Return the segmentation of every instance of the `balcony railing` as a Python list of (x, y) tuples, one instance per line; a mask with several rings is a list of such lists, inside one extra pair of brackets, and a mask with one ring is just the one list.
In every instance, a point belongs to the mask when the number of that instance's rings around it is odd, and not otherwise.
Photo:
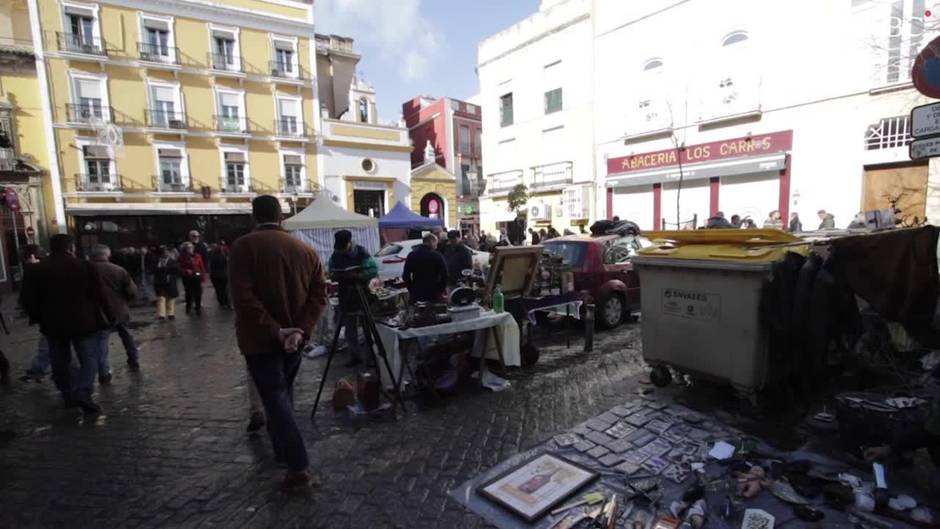
[(282, 137), (301, 138), (305, 136), (303, 124), (297, 118), (291, 118), (287, 119), (274, 120), (274, 128), (276, 136)]
[(107, 54), (105, 41), (103, 39), (79, 34), (57, 32), (57, 37), (58, 47), (60, 51), (66, 52), (100, 56), (106, 56)]
[(111, 108), (107, 106), (80, 104), (66, 104), (67, 118), (70, 123), (91, 123), (98, 120), (102, 120), (106, 122), (113, 122), (113, 114)]
[(222, 185), (222, 192), (227, 193), (247, 193), (252, 191), (248, 184), (236, 184), (230, 183), (226, 181)]
[(237, 73), (244, 73), (244, 64), (242, 58), (238, 56), (210, 53), (208, 56), (208, 62), (211, 69), (217, 71), (221, 71)]
[(292, 194), (302, 194), (310, 192), (308, 187), (303, 181), (299, 182), (289, 181), (285, 179), (281, 179), (281, 188), (283, 193)]
[(305, 79), (304, 70), (297, 64), (280, 61), (269, 61), (269, 67), (272, 77), (277, 78), (284, 79), (301, 80)]
[(180, 182), (166, 182), (163, 175), (155, 175), (153, 178), (153, 186), (156, 192), (173, 192), (180, 193), (193, 191), (190, 183), (182, 181)]
[(490, 174), (486, 188), (486, 194), (492, 194), (505, 193), (511, 191), (515, 186), (524, 182), (524, 174), (522, 170), (513, 170), (500, 173)]
[(17, 161), (15, 150), (11, 148), (0, 148), (0, 171), (12, 171), (16, 169)]
[(563, 162), (533, 167), (533, 178), (531, 186), (534, 189), (540, 189), (564, 186), (571, 184), (573, 181), (573, 162)]
[(179, 65), (179, 56), (177, 48), (154, 43), (143, 42), (139, 42), (138, 45), (139, 58), (143, 61), (173, 65)]
[(236, 134), (246, 134), (250, 133), (250, 128), (247, 119), (243, 117), (237, 117), (219, 116), (214, 116), (215, 124), (215, 130), (218, 132)]
[(149, 109), (147, 112), (147, 123), (148, 127), (155, 128), (177, 130), (184, 130), (188, 128), (187, 119), (186, 115), (182, 112), (174, 112), (156, 109)]
[(98, 175), (94, 177), (82, 174), (74, 174), (76, 191), (81, 192), (114, 192), (122, 190), (122, 177), (114, 174)]

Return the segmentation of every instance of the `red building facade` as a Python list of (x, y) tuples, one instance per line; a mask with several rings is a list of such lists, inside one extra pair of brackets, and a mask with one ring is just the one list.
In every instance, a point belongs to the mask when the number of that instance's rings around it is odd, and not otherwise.
[(412, 168), (419, 167), (425, 163), (424, 156), (425, 148), (428, 143), (434, 148), (436, 163), (455, 175), (457, 184), (458, 206), (458, 217), (462, 229), (478, 231), (479, 211), (477, 197), (481, 191), (483, 169), (481, 136), (482, 132), (482, 110), (480, 106), (450, 98), (434, 98), (419, 96), (403, 104), (403, 116), (414, 146), (412, 153)]

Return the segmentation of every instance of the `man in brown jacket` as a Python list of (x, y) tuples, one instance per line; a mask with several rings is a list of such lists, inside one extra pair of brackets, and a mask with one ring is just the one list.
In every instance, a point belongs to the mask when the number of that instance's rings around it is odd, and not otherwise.
[(282, 216), (280, 202), (274, 197), (265, 194), (252, 200), (252, 209), (256, 227), (255, 231), (236, 240), (229, 255), (229, 279), (236, 319), (236, 337), (250, 374), (258, 389), (267, 418), (267, 427), (276, 459), (286, 462), (288, 471), (283, 484), (285, 488), (306, 487), (312, 482), (307, 452), (293, 412), (293, 384), (301, 363), (300, 347), (309, 338), (326, 306), (326, 283), (323, 267), (313, 249), (291, 236), (280, 227)]
[[(107, 245), (99, 244), (92, 248), (92, 259), (99, 274), (106, 287), (105, 294), (110, 305), (115, 309), (115, 320), (113, 330), (118, 333), (126, 352), (128, 369), (132, 371), (139, 371), (139, 347), (127, 327), (130, 317), (128, 302), (136, 298), (137, 292), (137, 287), (127, 270), (110, 262), (111, 250)], [(110, 383), (112, 376), (109, 361), (109, 335), (106, 335), (101, 345), (102, 357), (99, 362), (99, 382), (103, 384)]]

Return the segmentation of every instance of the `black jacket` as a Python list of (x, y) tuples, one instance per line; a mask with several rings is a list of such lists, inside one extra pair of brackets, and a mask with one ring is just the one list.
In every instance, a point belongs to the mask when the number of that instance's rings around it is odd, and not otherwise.
[(422, 244), (415, 247), (406, 259), (403, 272), (403, 278), (409, 291), (411, 303), (422, 301), (440, 301), (446, 289), (448, 275), (446, 262), (441, 254), (423, 244)]
[(161, 264), (159, 259), (155, 259), (153, 271), (154, 276), (153, 283), (154, 289), (157, 296), (169, 298), (177, 298), (179, 295), (178, 281), (179, 273), (179, 268), (176, 259), (171, 258), (167, 258), (165, 263)]
[(116, 320), (114, 308), (109, 304), (105, 292), (105, 286), (96, 267), (92, 263), (65, 255), (54, 255), (28, 269), (23, 282), (22, 302), (30, 320), (39, 323), (41, 334), (55, 339), (64, 340), (78, 338), (109, 329)]
[(210, 277), (214, 277), (219, 278), (228, 276), (228, 256), (226, 252), (220, 249), (216, 250), (217, 251), (210, 252), (207, 264), (208, 272), (209, 270)]
[(453, 244), (448, 243), (441, 252), (445, 260), (447, 266), (448, 280), (448, 285), (455, 285), (462, 276), (461, 272), (468, 269), (472, 270), (473, 266), (472, 257), (472, 252), (465, 246), (461, 243)]

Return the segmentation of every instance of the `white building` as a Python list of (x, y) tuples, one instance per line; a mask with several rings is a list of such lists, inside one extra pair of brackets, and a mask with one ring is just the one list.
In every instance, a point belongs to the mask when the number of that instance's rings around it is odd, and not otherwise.
[(376, 109), (376, 95), (374, 87), (353, 75), (360, 56), (352, 50), (352, 41), (342, 37), (317, 35), (319, 92), (321, 102), (319, 131), (322, 131), (318, 158), (324, 186), (336, 202), (350, 211), (379, 218), (393, 208), (397, 200), (410, 205), (411, 185), (411, 141), (407, 129), (396, 125), (380, 125)]
[[(480, 44), (479, 71), (484, 112), (484, 144), (490, 195), (516, 181), (533, 181), (532, 166), (551, 162), (554, 154), (574, 161), (573, 182), (595, 182), (593, 219), (620, 216), (648, 229), (695, 223), (699, 226), (718, 211), (752, 217), (759, 225), (772, 210), (799, 213), (805, 229), (817, 228), (819, 208), (835, 214), (837, 227), (845, 227), (858, 211), (898, 205), (907, 220), (940, 217), (940, 164), (910, 161), (908, 154), (910, 109), (927, 102), (909, 83), (913, 58), (936, 34), (940, 18), (924, 20), (926, 11), (940, 12), (937, 0), (793, 0), (789, 2), (742, 0), (689, 0), (666, 5), (656, 0), (544, 1), (537, 14)], [(554, 126), (537, 109), (546, 76), (535, 70), (551, 63), (553, 54), (569, 66), (558, 82), (564, 89), (566, 139), (560, 147), (544, 142), (544, 132)], [(515, 109), (514, 126), (500, 127), (499, 98), (511, 93)], [(484, 227), (505, 216), (494, 199), (488, 211), (481, 203)], [(590, 137), (594, 158), (593, 170), (582, 166), (579, 155)], [(569, 93), (578, 100), (569, 106)]]
[[(481, 229), (492, 233), (499, 223), (515, 219), (516, 215), (508, 210), (506, 196), (513, 187), (523, 182), (531, 195), (526, 210), (530, 227), (545, 227), (552, 223), (560, 232), (575, 223), (588, 221), (594, 200), (590, 192), (594, 180), (592, 112), (592, 35), (589, 0), (543, 0), (538, 12), (519, 23), (481, 42), (478, 51), (478, 72), (481, 90), (479, 101), (483, 109), (483, 149), (485, 189), (480, 199)], [(563, 196), (572, 197), (566, 203)]]
[[(598, 187), (607, 189), (607, 198), (598, 205), (605, 215), (631, 219), (648, 229), (697, 219), (698, 226), (717, 211), (751, 217), (760, 224), (770, 211), (798, 212), (806, 230), (818, 227), (817, 210), (824, 209), (835, 215), (838, 228), (847, 225), (857, 211), (887, 207), (894, 198), (910, 220), (924, 218), (928, 176), (928, 163), (912, 163), (908, 156), (908, 116), (913, 107), (926, 102), (909, 84), (913, 56), (936, 35), (924, 29), (925, 0), (793, 0), (784, 3), (747, 0), (688, 1), (665, 8), (656, 0), (596, 0), (596, 73), (595, 84)], [(685, 165), (677, 214), (679, 158)], [(676, 144), (686, 148), (677, 157)]]

